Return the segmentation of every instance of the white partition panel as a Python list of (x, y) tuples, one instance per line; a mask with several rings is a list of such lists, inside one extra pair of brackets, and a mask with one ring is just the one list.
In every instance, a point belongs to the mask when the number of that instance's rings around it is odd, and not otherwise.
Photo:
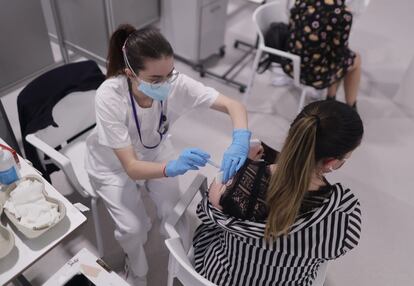
[(131, 24), (137, 28), (141, 28), (158, 20), (160, 16), (160, 4), (158, 0), (124, 0), (120, 1), (114, 0), (109, 0), (111, 4), (112, 8), (112, 19), (114, 27), (115, 28), (121, 24), (127, 23)]
[(5, 92), (9, 89), (18, 84), (49, 69), (55, 65), (47, 29), (42, 10), (40, 0), (0, 0), (0, 33), (1, 37), (0, 50), (0, 94)]
[(109, 34), (104, 0), (50, 0), (55, 1), (56, 7), (56, 11), (54, 11), (60, 22), (61, 29), (63, 40), (68, 49), (72, 49), (76, 52), (99, 61), (104, 61), (107, 55), (107, 50), (109, 38)]

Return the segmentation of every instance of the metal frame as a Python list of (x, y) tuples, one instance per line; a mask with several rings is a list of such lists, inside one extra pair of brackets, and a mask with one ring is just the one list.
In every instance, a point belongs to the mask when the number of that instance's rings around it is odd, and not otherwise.
[[(239, 82), (234, 79), (239, 73), (247, 63), (243, 64), (250, 54), (251, 55), (255, 48), (249, 48), (249, 50), (244, 52), (242, 56), (231, 66), (221, 75), (213, 72), (205, 68), (205, 63), (196, 64), (193, 68), (198, 71), (201, 77), (208, 75), (217, 79), (222, 80), (227, 83), (233, 86), (238, 88), (241, 93), (245, 92), (247, 85), (243, 83)], [(224, 47), (222, 47), (219, 52), (219, 57), (223, 57), (225, 53), (224, 51)], [(236, 41), (234, 46), (237, 50), (239, 43), (243, 44), (248, 47), (250, 45), (240, 42), (239, 41), (236, 45)], [(239, 65), (240, 67), (236, 72), (232, 73)]]
[[(66, 64), (70, 62), (70, 57), (68, 52), (68, 48), (77, 54), (83, 56), (87, 58), (91, 58), (101, 64), (106, 65), (106, 59), (79, 46), (70, 42), (65, 40), (62, 25), (61, 17), (57, 5), (56, 0), (50, 0), (50, 4), (53, 17), (55, 24), (57, 40), (63, 58), (63, 62)], [(104, 16), (108, 38), (109, 42), (109, 38), (113, 30), (113, 23), (112, 8), (112, 4), (111, 0), (103, 0)]]
[[(238, 88), (241, 93), (245, 92), (247, 88), (246, 84), (239, 82), (234, 79), (248, 63), (250, 59), (253, 55), (254, 51), (257, 50), (259, 40), (257, 36), (256, 43), (252, 44), (239, 40), (235, 40), (233, 47), (241, 50), (245, 52), (222, 74), (218, 74), (206, 68), (205, 65), (208, 59), (200, 62), (201, 63), (194, 63), (176, 55), (175, 56), (177, 59), (191, 66), (195, 70), (199, 72), (200, 77), (207, 75), (212, 77), (223, 81), (229, 84), (234, 87)], [(224, 46), (220, 48), (218, 55), (222, 58), (225, 54)], [(255, 1), (254, 3), (261, 5), (266, 3), (266, 0), (264, 0), (257, 2)], [(247, 50), (243, 49), (240, 49), (240, 47), (247, 47)]]
[(69, 63), (69, 56), (67, 51), (64, 45), (64, 39), (62, 26), (61, 22), (61, 18), (56, 4), (56, 0), (50, 0), (50, 4), (53, 18), (54, 20), (56, 31), (57, 41), (59, 45), (61, 54), (63, 58), (63, 62), (66, 63), (64, 64)]
[[(61, 17), (58, 10), (56, 2), (58, 0), (50, 0), (50, 3), (56, 29), (56, 36), (50, 34), (50, 37), (57, 41), (65, 63), (69, 63), (71, 59), (71, 55), (69, 55), (68, 50), (72, 51), (76, 54), (94, 60), (100, 64), (106, 66), (106, 59), (82, 47), (71, 42), (66, 40), (63, 31)], [(115, 22), (113, 10), (113, 4), (112, 0), (103, 0), (104, 16), (107, 38), (108, 43), (111, 35), (115, 29)], [(144, 23), (142, 27), (149, 25), (157, 20), (154, 19)]]

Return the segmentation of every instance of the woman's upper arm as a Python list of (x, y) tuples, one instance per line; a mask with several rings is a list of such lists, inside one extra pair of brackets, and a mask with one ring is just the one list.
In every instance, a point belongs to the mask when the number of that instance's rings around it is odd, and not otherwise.
[(208, 193), (208, 197), (211, 204), (216, 208), (222, 210), (222, 208), (220, 204), (220, 200), (221, 196), (226, 189), (226, 186), (214, 180), (212, 184), (210, 186)]
[(238, 105), (242, 105), (241, 103), (235, 100), (221, 94), (218, 95), (218, 96), (211, 106), (212, 109), (223, 112), (227, 113), (228, 111), (228, 107)]
[(185, 75), (181, 75), (177, 83), (177, 88), (179, 88), (180, 98), (181, 96), (180, 105), (182, 106), (177, 106), (177, 108), (182, 109), (187, 109), (199, 107), (210, 107), (216, 100), (219, 95), (219, 92), (213, 88), (206, 86), (202, 83), (191, 78)]

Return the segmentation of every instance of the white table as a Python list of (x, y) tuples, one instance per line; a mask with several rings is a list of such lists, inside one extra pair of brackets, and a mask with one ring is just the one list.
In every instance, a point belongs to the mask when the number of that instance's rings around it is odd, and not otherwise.
[[(66, 217), (55, 226), (37, 238), (32, 239), (28, 239), (15, 228), (11, 226), (9, 221), (5, 218), (2, 219), (3, 222), (7, 221), (7, 228), (11, 229), (14, 235), (15, 241), (15, 246), (13, 249), (7, 256), (0, 260), (0, 285), (4, 285), (14, 279), (62, 241), (66, 237), (86, 221), (86, 217), (77, 209), (51, 185), (45, 180), (44, 181), (47, 194), (61, 201), (66, 206)], [(39, 175), (34, 168), (28, 164), (25, 160), (20, 157), (21, 169), (20, 171), (22, 176), (33, 174)], [(5, 144), (5, 143), (0, 137), (0, 143)]]
[(42, 285), (45, 286), (59, 286), (64, 284), (72, 277), (78, 273), (82, 273), (92, 282), (96, 285), (101, 286), (129, 286), (129, 284), (125, 281), (113, 271), (107, 270), (97, 263), (98, 258), (87, 249), (83, 248)]

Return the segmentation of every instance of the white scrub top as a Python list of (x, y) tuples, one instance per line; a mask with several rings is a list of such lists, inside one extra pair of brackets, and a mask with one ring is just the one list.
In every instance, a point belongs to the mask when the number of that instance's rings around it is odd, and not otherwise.
[[(138, 158), (147, 161), (153, 161), (157, 154), (169, 146), (168, 133), (164, 134), (161, 144), (156, 149), (148, 149), (144, 147), (139, 138), (138, 132), (133, 113), (129, 92), (127, 78), (121, 75), (104, 81), (97, 91), (95, 100), (96, 126), (86, 140), (88, 150), (85, 162), (86, 171), (95, 179), (104, 184), (123, 186), (129, 178), (113, 150), (133, 145)], [(173, 83), (169, 96), (163, 104), (163, 109), (170, 129), (172, 123), (188, 111), (197, 107), (209, 108), (214, 102), (219, 94), (215, 89), (205, 86), (201, 83), (181, 73)], [(161, 141), (158, 131), (161, 113), (161, 103), (154, 100), (150, 108), (141, 108), (134, 100), (140, 128), (142, 141), (147, 146), (155, 146)]]

